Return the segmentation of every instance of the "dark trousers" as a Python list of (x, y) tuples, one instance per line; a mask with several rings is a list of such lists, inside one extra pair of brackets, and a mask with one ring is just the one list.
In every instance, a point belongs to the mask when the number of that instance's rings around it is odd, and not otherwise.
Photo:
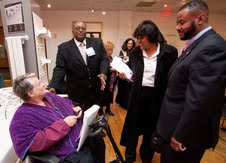
[(201, 149), (202, 148), (193, 150), (186, 149), (186, 150), (182, 152), (180, 151), (176, 151), (171, 148), (170, 144), (165, 142), (162, 146), (161, 157), (160, 162), (163, 163), (199, 163), (201, 161), (202, 157), (205, 152), (205, 148)]
[(89, 146), (83, 146), (83, 147), (80, 151), (76, 152), (74, 152), (67, 157), (63, 162), (64, 163), (89, 163), (87, 162), (91, 163), (95, 163), (94, 158), (92, 154), (91, 149), (90, 150)]
[(102, 92), (103, 91), (97, 91), (93, 88), (91, 88), (90, 87), (89, 92), (86, 93), (86, 96), (80, 97), (79, 100), (75, 97), (73, 97), (73, 93), (71, 96), (69, 93), (69, 98), (76, 103), (77, 102), (78, 104), (76, 105), (79, 105), (82, 109), (83, 113), (84, 112), (88, 109), (95, 104), (100, 105), (100, 100)]
[(105, 145), (104, 141), (102, 137), (89, 137), (85, 142), (82, 147), (80, 151), (76, 152), (73, 153), (68, 156), (63, 162), (64, 163), (105, 163)]
[(94, 162), (97, 163), (105, 163), (105, 150), (106, 148), (105, 143), (103, 137), (89, 137), (89, 143), (92, 153), (92, 154), (94, 158)]
[[(151, 148), (150, 143), (150, 139), (151, 139), (150, 135), (146, 135), (144, 134), (143, 136), (142, 143), (140, 147), (140, 156), (143, 163), (150, 163), (154, 154), (154, 149)], [(126, 162), (134, 162), (136, 159), (136, 149), (137, 147), (139, 134), (137, 133), (132, 134), (134, 135), (129, 135), (128, 138), (129, 139), (127, 144), (126, 147), (125, 155), (126, 159)]]
[(143, 135), (142, 143), (140, 147), (140, 156), (143, 163), (150, 163), (152, 159), (154, 154), (154, 150), (151, 146), (151, 138), (153, 133), (156, 128), (157, 121), (159, 113), (159, 105), (156, 99), (156, 89), (151, 87), (142, 87), (142, 89), (139, 102), (138, 110), (135, 118), (134, 119), (136, 122), (136, 128), (132, 134), (128, 135), (128, 140), (126, 146), (125, 156), (126, 158), (126, 162), (132, 162), (136, 160), (136, 150), (138, 142), (139, 135)]

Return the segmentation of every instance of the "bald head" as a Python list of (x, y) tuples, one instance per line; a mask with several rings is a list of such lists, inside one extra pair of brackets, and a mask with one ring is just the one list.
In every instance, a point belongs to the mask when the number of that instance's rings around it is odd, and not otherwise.
[(75, 39), (80, 42), (83, 42), (84, 38), (85, 40), (86, 34), (86, 25), (85, 23), (81, 21), (78, 21), (73, 23), (72, 32), (74, 36)]

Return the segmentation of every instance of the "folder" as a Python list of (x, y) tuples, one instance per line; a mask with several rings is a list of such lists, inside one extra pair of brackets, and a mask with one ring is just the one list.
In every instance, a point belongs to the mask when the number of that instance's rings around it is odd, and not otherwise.
[(128, 65), (123, 62), (122, 59), (122, 58), (116, 56), (112, 59), (114, 60), (111, 62), (111, 67), (113, 68), (120, 73), (123, 73), (121, 72), (125, 73), (127, 79), (131, 82), (133, 82), (133, 74), (132, 70), (128, 67)]
[(95, 118), (96, 118), (98, 111), (100, 107), (101, 106), (95, 105), (93, 105), (93, 106), (89, 108), (89, 109), (84, 112), (83, 123), (80, 133), (80, 138), (77, 150), (78, 151), (80, 150), (83, 144), (88, 136), (90, 128), (90, 125)]

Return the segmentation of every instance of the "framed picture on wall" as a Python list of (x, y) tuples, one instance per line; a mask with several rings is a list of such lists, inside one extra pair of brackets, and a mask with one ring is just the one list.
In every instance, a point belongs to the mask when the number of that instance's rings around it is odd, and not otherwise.
[(86, 35), (88, 37), (101, 38), (101, 32), (87, 32)]
[(25, 31), (24, 17), (23, 14), (22, 2), (16, 2), (18, 3), (14, 3), (5, 5), (6, 22), (8, 29), (9, 34), (11, 32)]

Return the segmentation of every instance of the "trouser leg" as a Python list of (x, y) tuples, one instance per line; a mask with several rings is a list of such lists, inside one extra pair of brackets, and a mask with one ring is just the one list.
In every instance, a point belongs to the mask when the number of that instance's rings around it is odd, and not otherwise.
[(151, 137), (150, 134), (145, 135), (144, 133), (142, 143), (140, 149), (140, 156), (143, 163), (150, 163), (152, 159), (154, 154), (154, 150), (151, 146), (150, 139), (151, 141)]
[(138, 142), (138, 137), (140, 136), (136, 133), (134, 133), (128, 136), (128, 141), (126, 145), (125, 156), (126, 160), (125, 161), (129, 163), (130, 162), (132, 162), (136, 160), (136, 150)]
[(92, 137), (90, 138), (89, 139), (89, 144), (91, 148), (92, 153), (94, 158), (94, 162), (97, 163), (105, 163), (105, 150), (106, 148), (105, 143), (102, 137)]

